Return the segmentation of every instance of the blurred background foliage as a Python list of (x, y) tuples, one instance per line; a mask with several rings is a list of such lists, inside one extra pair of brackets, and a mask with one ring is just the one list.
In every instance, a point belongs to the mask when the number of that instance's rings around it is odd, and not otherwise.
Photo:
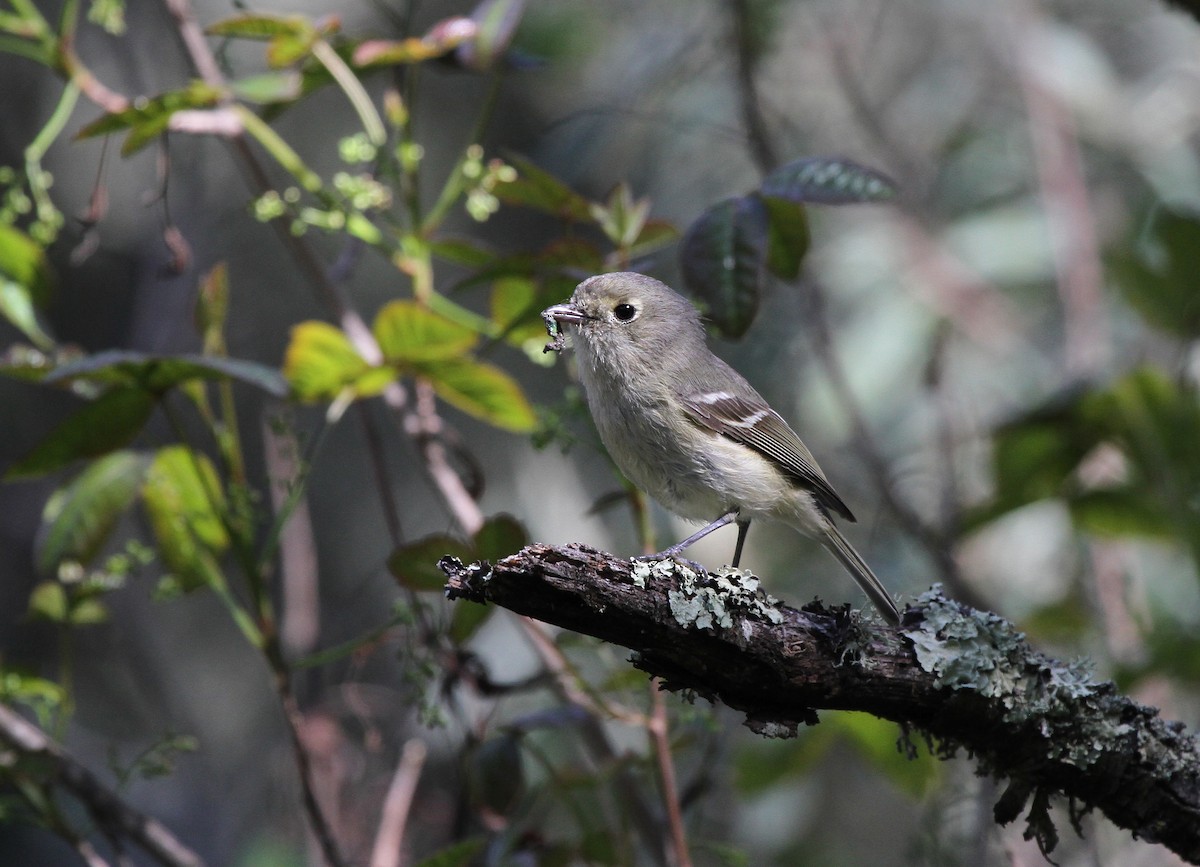
[[(1050, 653), (1090, 657), (1098, 674), (1195, 729), (1200, 668), (1200, 355), (1200, 181), (1197, 23), (1150, 0), (966, 3), (949, 0), (663, 0), (300, 3), (8, 0), (0, 15), (0, 406), (0, 700), (22, 709), (133, 804), (160, 819), (210, 863), (250, 866), (368, 860), (384, 829), (404, 831), (399, 864), (671, 864), (670, 813), (679, 806), (693, 864), (1038, 864), (1021, 827), (993, 827), (998, 784), (974, 777), (969, 757), (939, 763), (895, 727), (862, 715), (827, 713), (795, 742), (759, 740), (724, 709), (658, 695), (620, 650), (440, 596), (440, 555), (495, 559), (534, 539), (635, 553), (686, 529), (622, 485), (600, 448), (565, 364), (544, 355), (540, 311), (597, 270), (636, 268), (690, 291), (708, 311), (717, 348), (791, 420), (860, 520), (852, 538), (890, 587), (908, 597), (939, 580), (957, 597), (1005, 614)], [(103, 830), (32, 767), (0, 765), (0, 863), (77, 864), (85, 837), (107, 856)], [(839, 569), (784, 528), (754, 526), (745, 561), (786, 601), (848, 598)], [(1173, 864), (1170, 855), (1088, 816), (1083, 840), (1064, 832), (1058, 864)], [(301, 797), (298, 755), (327, 826), (324, 855)], [(728, 559), (733, 539), (715, 533), (692, 552), (712, 567)], [(383, 816), (409, 782), (416, 795), (400, 819)]]

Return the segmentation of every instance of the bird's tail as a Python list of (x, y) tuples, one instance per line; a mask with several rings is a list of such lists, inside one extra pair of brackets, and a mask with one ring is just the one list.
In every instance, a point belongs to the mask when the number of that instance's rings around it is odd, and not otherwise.
[(870, 599), (885, 619), (894, 626), (900, 623), (900, 613), (892, 597), (868, 565), (834, 525), (830, 522), (823, 542), (826, 548), (839, 560)]

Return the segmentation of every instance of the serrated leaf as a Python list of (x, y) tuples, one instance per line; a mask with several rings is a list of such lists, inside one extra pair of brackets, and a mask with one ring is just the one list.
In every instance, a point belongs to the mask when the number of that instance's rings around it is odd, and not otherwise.
[(126, 386), (136, 385), (157, 395), (190, 380), (212, 380), (228, 378), (254, 386), (278, 397), (287, 396), (287, 383), (277, 370), (258, 363), (240, 359), (206, 356), (160, 356), (126, 350), (108, 350), (61, 365), (43, 379), (47, 384), (79, 380)]
[(505, 513), (488, 518), (474, 537), (475, 556), (479, 559), (494, 561), (515, 553), (527, 544), (528, 535), (523, 525), (515, 518)]
[(881, 172), (839, 157), (818, 157), (797, 160), (780, 167), (769, 174), (759, 188), (763, 196), (778, 198), (797, 203), (843, 204), (891, 201), (897, 196), (898, 188), (894, 181)]
[(385, 305), (376, 316), (372, 330), (388, 363), (416, 363), (456, 358), (469, 350), (478, 341), (478, 334), (471, 329), (437, 314), (411, 301), (399, 300)]
[(344, 389), (350, 387), (369, 371), (370, 367), (354, 348), (346, 334), (330, 324), (318, 321), (305, 321), (293, 327), (289, 344), (286, 351), (283, 372), (295, 395), (302, 400), (333, 399)]
[(51, 575), (64, 560), (76, 561), (86, 566), (93, 560), (138, 492), (149, 461), (146, 456), (131, 451), (119, 451), (97, 459), (75, 478), (57, 491), (48, 501), (42, 515), (42, 524), (35, 542), (35, 561), (40, 571)]
[(217, 510), (223, 507), (224, 499), (215, 470), (208, 459), (183, 446), (172, 446), (159, 451), (147, 473), (142, 489), (142, 500), (162, 563), (176, 576), (181, 591), (222, 586), (224, 581), (216, 556), (228, 546), (229, 538)]
[(439, 559), (447, 555), (456, 557), (465, 562), (470, 562), (475, 559), (471, 548), (451, 536), (436, 534), (397, 548), (389, 557), (387, 563), (389, 570), (401, 586), (414, 591), (442, 591), (446, 582), (446, 577), (437, 566)]
[(427, 377), (440, 397), (459, 409), (502, 429), (522, 433), (532, 431), (536, 424), (536, 416), (517, 382), (499, 368), (484, 362), (462, 358), (422, 365), (420, 372)]
[(0, 277), (5, 277), (16, 283), (28, 292), (31, 303), (40, 305), (48, 302), (53, 280), (52, 272), (43, 247), (18, 228), (7, 224), (0, 224)]
[(37, 476), (59, 469), (76, 460), (105, 454), (128, 444), (140, 431), (149, 417), (156, 403), (155, 397), (141, 388), (133, 387), (119, 387), (110, 390), (95, 400), (87, 404), (46, 436), (30, 454), (9, 469), (4, 477), (9, 480)]
[(471, 19), (476, 25), (476, 34), (457, 48), (457, 56), (465, 67), (478, 71), (490, 70), (505, 55), (524, 10), (524, 0), (482, 0), (472, 12)]
[(509, 155), (506, 160), (518, 171), (518, 177), (512, 181), (503, 181), (496, 184), (493, 192), (503, 202), (507, 204), (529, 207), (561, 218), (577, 222), (591, 222), (591, 202), (574, 191), (564, 183), (525, 158), (515, 155)]
[(1200, 215), (1165, 207), (1157, 208), (1146, 230), (1124, 249), (1108, 257), (1109, 265), (1125, 298), (1148, 323), (1169, 333), (1187, 339), (1200, 336), (1200, 285), (1196, 282), (1200, 269)]
[(65, 589), (59, 582), (52, 580), (47, 580), (36, 585), (30, 595), (28, 609), (30, 616), (37, 619), (58, 623), (66, 622), (69, 610), (69, 603)]
[(767, 241), (768, 222), (766, 206), (758, 195), (727, 199), (708, 209), (690, 227), (681, 245), (682, 271), (685, 285), (702, 302), (710, 319), (723, 336), (736, 338), (745, 334), (756, 314), (762, 287)]
[(810, 244), (810, 236), (806, 210), (802, 204), (776, 198), (764, 198), (768, 219), (767, 268), (775, 275), (785, 280), (795, 280), (799, 275), (801, 266)]

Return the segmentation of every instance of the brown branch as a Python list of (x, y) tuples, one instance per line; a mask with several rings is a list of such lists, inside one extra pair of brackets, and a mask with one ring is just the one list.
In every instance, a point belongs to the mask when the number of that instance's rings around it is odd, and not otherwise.
[(938, 741), (939, 756), (966, 749), (986, 773), (1010, 781), (994, 812), (999, 822), (1013, 821), (1030, 802), (1030, 830), (1049, 848), (1048, 796), (1059, 793), (1148, 840), (1159, 842), (1192, 863), (1200, 863), (1200, 746), (1179, 724), (1162, 721), (1157, 712), (1118, 694), (1112, 684), (1092, 682), (1075, 666), (1054, 661), (1034, 651), (1008, 621), (949, 600), (934, 590), (909, 609), (899, 630), (884, 628), (851, 615), (847, 605), (833, 611), (816, 604), (798, 610), (778, 604), (748, 587), (719, 589), (714, 576), (687, 583), (677, 572), (650, 570), (642, 588), (633, 582), (630, 563), (582, 546), (534, 545), (493, 565), (442, 560), (448, 597), (487, 602), (633, 649), (635, 666), (663, 680), (667, 688), (697, 694), (744, 712), (751, 729), (768, 736), (792, 736), (800, 723), (816, 724), (818, 708), (864, 711), (921, 730)]
[[(38, 777), (60, 786), (81, 802), (96, 822), (113, 838), (132, 841), (154, 858), (157, 863), (171, 867), (202, 867), (203, 861), (158, 821), (135, 810), (36, 726), (26, 720), (10, 708), (0, 703), (0, 765), (7, 767), (25, 760), (36, 762), (49, 770), (38, 772)], [(82, 856), (90, 863), (99, 857), (88, 843), (80, 842), (76, 845)], [(4, 754), (16, 753), (16, 760)]]

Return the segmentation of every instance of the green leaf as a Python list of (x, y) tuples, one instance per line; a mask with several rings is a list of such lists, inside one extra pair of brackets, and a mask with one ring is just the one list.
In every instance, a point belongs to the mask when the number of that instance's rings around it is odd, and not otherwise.
[(31, 293), (26, 287), (14, 281), (0, 277), (0, 314), (21, 331), (41, 350), (53, 349), (54, 341), (42, 328), (38, 320)]
[(215, 470), (208, 458), (182, 446), (172, 446), (159, 450), (146, 475), (142, 488), (142, 500), (162, 561), (178, 579), (183, 591), (205, 587), (221, 587), (225, 582), (215, 555), (228, 548), (229, 540), (219, 510), (224, 509), (224, 496)]
[(281, 70), (250, 76), (231, 82), (230, 87), (236, 97), (243, 101), (260, 105), (271, 105), (291, 102), (299, 98), (303, 93), (302, 78), (297, 70)]
[(564, 183), (525, 158), (515, 155), (509, 155), (506, 160), (519, 171), (516, 180), (497, 183), (493, 192), (503, 203), (532, 208), (573, 222), (588, 222), (592, 220), (591, 202), (574, 191)]
[(538, 313), (547, 306), (546, 300), (532, 279), (517, 277), (497, 279), (493, 284), (489, 301), (491, 318), (508, 342), (519, 347), (529, 340), (545, 341), (545, 325)]
[(283, 36), (298, 36), (311, 32), (315, 29), (308, 18), (298, 15), (283, 16), (260, 13), (250, 13), (235, 16), (213, 23), (206, 28), (205, 32), (210, 35), (262, 40), (268, 40)]
[(387, 563), (389, 570), (401, 586), (414, 591), (442, 591), (446, 582), (446, 577), (436, 565), (443, 556), (454, 556), (465, 562), (472, 562), (475, 558), (472, 549), (451, 536), (437, 534), (399, 547), (389, 557)]
[(474, 803), (485, 806), (501, 816), (507, 815), (516, 805), (524, 789), (525, 784), (521, 751), (518, 737), (510, 733), (488, 739), (472, 752), (468, 769), (468, 787)]
[(629, 249), (630, 258), (639, 258), (673, 243), (680, 238), (680, 232), (674, 224), (664, 220), (650, 219), (645, 221), (638, 236)]
[(503, 371), (492, 365), (470, 359), (461, 358), (422, 365), (420, 372), (427, 377), (440, 397), (459, 409), (502, 429), (522, 433), (532, 431), (536, 424), (536, 416), (518, 384)]
[(735, 338), (743, 336), (755, 317), (762, 288), (768, 229), (767, 211), (762, 199), (754, 195), (728, 199), (708, 209), (690, 227), (681, 245), (682, 271), (685, 285), (702, 302), (710, 319), (723, 336)]
[(306, 321), (293, 327), (290, 342), (286, 351), (283, 372), (295, 395), (302, 400), (333, 399), (344, 389), (354, 386), (371, 368), (354, 348), (345, 333), (330, 324), (318, 321)]
[(1123, 249), (1107, 257), (1109, 265), (1125, 298), (1148, 323), (1169, 333), (1189, 340), (1200, 336), (1200, 257), (1200, 213), (1160, 206), (1155, 209), (1145, 229)]
[(797, 160), (780, 167), (767, 176), (760, 188), (762, 195), (798, 203), (842, 204), (891, 201), (898, 193), (897, 185), (890, 178), (878, 171), (839, 157), (817, 157)]
[(102, 455), (127, 445), (143, 427), (156, 403), (155, 397), (141, 388), (133, 387), (118, 387), (110, 390), (78, 411), (46, 436), (32, 452), (8, 470), (4, 477), (9, 480), (37, 476), (59, 469), (75, 460)]
[(448, 632), (450, 638), (455, 644), (462, 645), (471, 639), (494, 611), (494, 607), (465, 600), (456, 600)]
[(478, 341), (478, 335), (472, 329), (439, 315), (411, 301), (398, 300), (388, 304), (379, 311), (373, 325), (373, 330), (387, 363), (416, 363), (456, 358), (467, 352)]
[(173, 387), (195, 380), (231, 379), (252, 385), (280, 398), (288, 394), (287, 383), (277, 370), (257, 363), (239, 359), (207, 356), (159, 356), (125, 350), (108, 350), (61, 365), (42, 379), (49, 384), (79, 380), (125, 386), (136, 385), (154, 394), (161, 394)]
[(57, 347), (49, 352), (43, 352), (26, 344), (12, 344), (0, 357), (0, 375), (23, 381), (40, 382), (58, 367), (78, 359), (81, 355), (78, 347), (66, 346)]
[(65, 589), (58, 581), (50, 580), (37, 584), (30, 595), (28, 610), (31, 617), (36, 619), (59, 623), (66, 622), (69, 610), (69, 603)]
[(181, 110), (213, 107), (218, 104), (223, 95), (221, 89), (200, 81), (193, 81), (183, 88), (146, 99), (136, 100), (132, 106), (121, 111), (108, 114), (83, 128), (76, 136), (81, 139), (103, 135), (126, 129), (130, 131), (122, 148), (122, 154), (127, 156), (137, 151), (155, 137), (165, 131), (173, 114)]
[(48, 302), (53, 282), (52, 272), (42, 246), (16, 227), (0, 223), (0, 277), (7, 278), (25, 289), (32, 304), (40, 305)]
[(497, 560), (515, 553), (524, 547), (528, 541), (527, 531), (518, 520), (508, 514), (501, 514), (488, 519), (475, 535), (473, 540), (476, 558), (491, 561)]
[(1162, 502), (1142, 487), (1125, 486), (1118, 488), (1092, 490), (1073, 495), (1068, 502), (1071, 515), (1075, 525), (1086, 532), (1105, 537), (1139, 536), (1162, 539), (1171, 537), (1174, 521)]
[(130, 451), (118, 451), (95, 460), (82, 473), (54, 493), (43, 510), (42, 524), (35, 542), (35, 560), (41, 572), (52, 574), (63, 561), (76, 561), (86, 566), (93, 560), (138, 492), (149, 462), (146, 456)]
[(778, 198), (765, 198), (764, 202), (768, 213), (767, 267), (773, 274), (785, 280), (794, 280), (799, 276), (801, 265), (810, 245), (810, 235), (805, 207), (801, 204)]

